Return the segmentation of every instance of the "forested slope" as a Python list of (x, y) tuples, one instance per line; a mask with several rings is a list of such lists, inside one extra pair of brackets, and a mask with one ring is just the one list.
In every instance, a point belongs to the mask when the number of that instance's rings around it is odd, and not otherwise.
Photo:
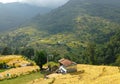
[(4, 34), (2, 34), (0, 38), (1, 44), (0, 43), (1, 53), (2, 53), (4, 49), (4, 47), (10, 47), (12, 52), (13, 51), (19, 50), (18, 54), (27, 54), (22, 52), (31, 49), (35, 50), (46, 50), (49, 55), (53, 54), (53, 58), (49, 60), (57, 61), (59, 58), (64, 57), (72, 60), (78, 63), (100, 64), (107, 64), (118, 65), (120, 61), (120, 44), (120, 40), (119, 42), (120, 36), (119, 37), (120, 29), (120, 24), (119, 26), (120, 20), (120, 8), (119, 10), (120, 6), (119, 7), (120, 1), (118, 0), (89, 0), (70, 0), (69, 2), (62, 6), (58, 8), (53, 10), (49, 13), (45, 15), (38, 15), (30, 21), (30, 23), (26, 26), (17, 30)]

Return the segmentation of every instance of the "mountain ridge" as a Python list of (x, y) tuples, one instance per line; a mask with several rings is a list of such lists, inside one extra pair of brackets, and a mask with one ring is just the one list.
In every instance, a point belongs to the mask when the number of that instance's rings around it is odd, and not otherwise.
[[(117, 4), (116, 6), (115, 0), (114, 3), (112, 3), (113, 1), (113, 0), (111, 2), (107, 0), (106, 4), (102, 4), (102, 2), (103, 1), (99, 1), (101, 0), (95, 2), (95, 0), (90, 1), (86, 0), (82, 1), (84, 0), (70, 0), (70, 1), (66, 3), (66, 4), (61, 7), (58, 7), (60, 8), (54, 10), (46, 15), (42, 16), (36, 16), (31, 23), (39, 26), (37, 27), (44, 30), (47, 29), (45, 30), (50, 30), (51, 32), (49, 33), (53, 32), (58, 29), (59, 30), (58, 32), (62, 31), (62, 29), (56, 27), (62, 26), (63, 27), (63, 31), (72, 29), (73, 28), (74, 20), (77, 16), (89, 15), (95, 17), (93, 16), (104, 18), (102, 19), (107, 19), (113, 22), (115, 22), (119, 23), (120, 21), (119, 16), (120, 18), (119, 13), (119, 7), (118, 9), (119, 5)], [(111, 7), (111, 4), (113, 4), (113, 6), (115, 7)], [(111, 15), (109, 12), (112, 10)], [(112, 8), (110, 10), (110, 7)], [(112, 13), (113, 11), (114, 13), (114, 14)], [(100, 2), (101, 2), (100, 4), (99, 2)], [(117, 1), (119, 0), (116, 0)], [(63, 18), (60, 18), (61, 17)], [(57, 24), (54, 24), (55, 23)], [(52, 24), (54, 25), (51, 25)]]
[[(100, 64), (108, 64), (115, 63), (119, 57), (120, 52), (119, 51), (119, 47), (116, 47), (116, 45), (119, 46), (119, 41), (117, 40), (111, 40), (113, 37), (117, 39), (117, 33), (119, 33), (120, 29), (120, 24), (119, 26), (120, 19), (117, 17), (120, 17), (119, 13), (120, 11), (118, 7), (119, 7), (119, 1), (117, 0), (110, 0), (112, 1), (106, 0), (105, 2), (100, 0), (91, 0), (93, 1), (87, 0), (71, 0), (64, 5), (63, 6), (53, 10), (51, 12), (44, 15), (38, 15), (31, 20), (28, 24), (14, 31), (10, 32), (7, 34), (1, 35), (0, 46), (1, 50), (6, 46), (10, 47), (14, 49), (18, 48), (19, 50), (26, 48), (33, 47), (34, 49), (45, 50), (50, 54), (54, 54), (54, 55), (62, 58), (63, 57), (70, 59), (78, 63)], [(115, 51), (113, 52), (111, 54), (111, 51)], [(106, 60), (109, 58), (109, 61)], [(111, 12), (109, 11), (112, 10)]]

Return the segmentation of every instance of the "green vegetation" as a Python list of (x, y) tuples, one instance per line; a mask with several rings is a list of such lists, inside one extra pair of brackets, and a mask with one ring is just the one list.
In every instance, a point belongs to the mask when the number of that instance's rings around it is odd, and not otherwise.
[(40, 67), (41, 71), (43, 69), (43, 65), (47, 62), (47, 53), (44, 51), (37, 51), (36, 53), (35, 60), (36, 64)]
[[(39, 53), (34, 53), (37, 51), (45, 50), (48, 57), (50, 61), (54, 61), (56, 62), (61, 58), (67, 58), (74, 61), (78, 63), (96, 64), (117, 65), (119, 64), (120, 48), (120, 18), (120, 9), (119, 11), (120, 5), (120, 1), (116, 0), (105, 0), (107, 1), (99, 0), (70, 0), (68, 3), (63, 6), (56, 9), (45, 15), (38, 15), (34, 18), (31, 21), (28, 25), (13, 31), (2, 34), (1, 33), (0, 42), (0, 53), (3, 54), (10, 54), (8, 53), (17, 54), (21, 54), (25, 56), (30, 59), (34, 59), (37, 56), (39, 56)], [(41, 66), (40, 64), (44, 64), (41, 60), (39, 64), (36, 60), (36, 64), (37, 62), (39, 66)], [(39, 57), (42, 61), (44, 58)], [(47, 56), (45, 55), (43, 54), (43, 56)]]
[(5, 71), (9, 69), (0, 69), (0, 72), (4, 72)]
[[(7, 31), (3, 33), (0, 33), (0, 70), (1, 78), (0, 84), (25, 84), (31, 81), (32, 80), (37, 79), (44, 76), (42, 75), (45, 74), (49, 74), (49, 72), (44, 71), (40, 73), (38, 72), (40, 67), (41, 71), (42, 70), (44, 65), (45, 67), (48, 66), (49, 70), (56, 69), (58, 65), (56, 62), (58, 62), (58, 60), (62, 58), (66, 58), (71, 60), (77, 63), (87, 64), (100, 65), (111, 65), (120, 66), (120, 13), (120, 1), (116, 0), (81, 0), (70, 0), (69, 2), (61, 7), (58, 8), (45, 15), (38, 15), (34, 18), (26, 25), (13, 31)], [(97, 73), (92, 79), (96, 78), (96, 77), (104, 75), (105, 66), (102, 66), (98, 75)], [(50, 83), (54, 83), (57, 79), (53, 79)], [(1, 56), (2, 55), (11, 55), (12, 53), (12, 57), (6, 56)], [(89, 66), (85, 72), (91, 70)], [(7, 76), (8, 72), (12, 75)], [(116, 71), (118, 71), (119, 67), (117, 68), (116, 66)], [(17, 57), (14, 55), (23, 55), (21, 56), (17, 56)], [(78, 69), (85, 68), (80, 66), (80, 68)], [(6, 70), (7, 66), (9, 68), (11, 68)], [(93, 70), (97, 71), (94, 67)], [(88, 78), (87, 74), (86, 76), (85, 74), (86, 78)], [(26, 75), (26, 74), (30, 74), (31, 75)], [(75, 78), (75, 80), (77, 79), (79, 78)], [(21, 67), (24, 66), (25, 64), (25, 67)], [(109, 67), (108, 70), (110, 70)], [(35, 65), (37, 64), (38, 66)], [(116, 78), (118, 77), (117, 75)]]
[(52, 62), (49, 62), (45, 64), (44, 63), (44, 67), (46, 67), (50, 66), (51, 68), (57, 66), (59, 66), (59, 63), (54, 62), (50, 61)]
[(40, 72), (36, 72), (38, 73), (34, 73), (27, 75), (21, 76), (14, 79), (12, 79), (0, 81), (0, 84), (25, 84), (31, 81), (32, 80), (33, 80), (43, 77), (42, 73), (41, 75)]

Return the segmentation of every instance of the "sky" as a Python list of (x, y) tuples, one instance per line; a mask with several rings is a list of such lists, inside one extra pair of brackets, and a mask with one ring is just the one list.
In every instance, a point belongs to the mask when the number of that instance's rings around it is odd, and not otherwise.
[(62, 5), (66, 3), (68, 0), (0, 0), (0, 2), (4, 3), (8, 3), (17, 2), (26, 3), (39, 6), (46, 7), (57, 7)]

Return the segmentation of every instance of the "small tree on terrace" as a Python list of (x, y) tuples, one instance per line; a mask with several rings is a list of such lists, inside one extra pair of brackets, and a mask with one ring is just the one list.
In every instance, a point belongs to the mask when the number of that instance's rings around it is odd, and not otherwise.
[(44, 64), (47, 62), (47, 53), (44, 51), (36, 51), (35, 61), (36, 63), (40, 68), (40, 70), (43, 70), (43, 67), (42, 69), (43, 65)]
[(12, 55), (12, 49), (9, 47), (5, 47), (2, 51), (2, 53), (0, 54), (5, 55)]

